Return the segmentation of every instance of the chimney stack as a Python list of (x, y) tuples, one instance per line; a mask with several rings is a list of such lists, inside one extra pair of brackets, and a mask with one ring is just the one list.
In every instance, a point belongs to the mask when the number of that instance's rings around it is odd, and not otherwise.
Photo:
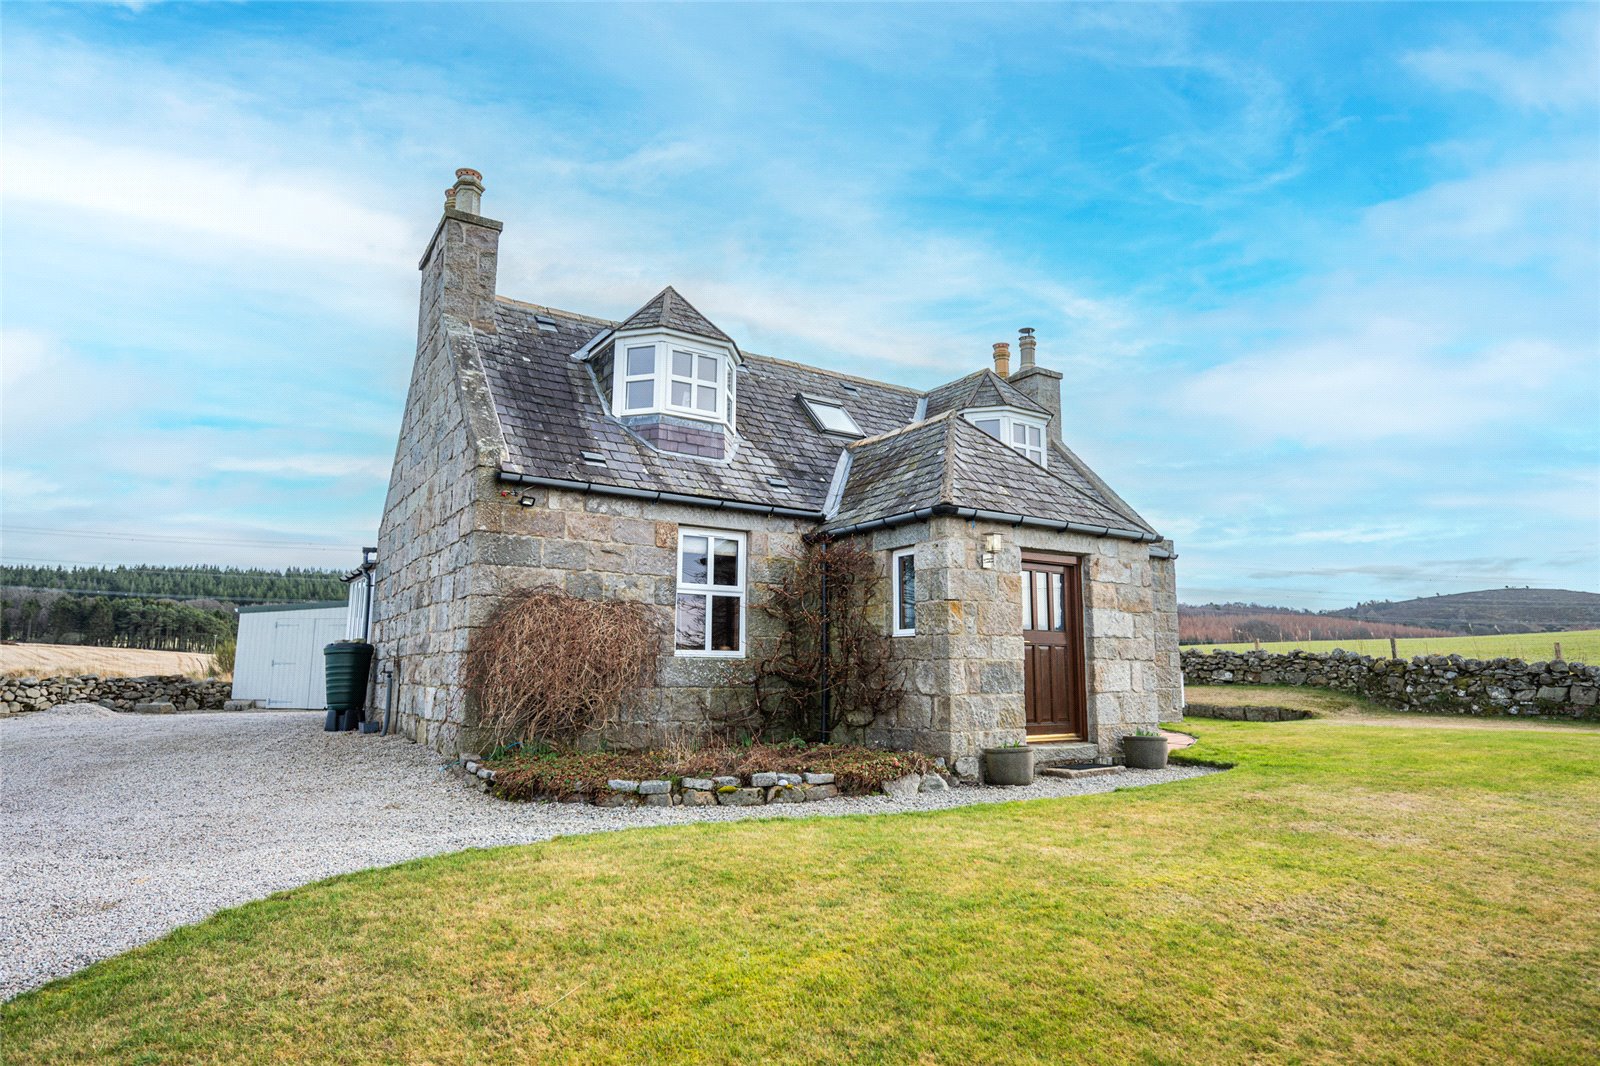
[(456, 171), (456, 182), (451, 191), (452, 195), (447, 198), (447, 206), (464, 213), (481, 216), (481, 197), (484, 189), (481, 173), (468, 168), (461, 168)]
[(993, 358), (995, 374), (1003, 378), (1010, 377), (1010, 351), (1008, 342), (998, 342), (993, 345)]
[(436, 351), (444, 319), (450, 318), (484, 332), (494, 332), (498, 245), (503, 223), (481, 216), (482, 175), (476, 170), (463, 168), (456, 171), (456, 181), (445, 193), (443, 214), (418, 266), (422, 275), (418, 353)]
[(1036, 339), (1033, 328), (1021, 328), (1019, 332), (1020, 367), (1009, 379), (1010, 383), (1049, 412), (1047, 433), (1055, 441), (1062, 441), (1062, 410), (1061, 389), (1062, 373), (1036, 365)]
[(1036, 341), (1033, 328), (1021, 328), (1019, 337), (1020, 369), (1025, 370), (1035, 365)]

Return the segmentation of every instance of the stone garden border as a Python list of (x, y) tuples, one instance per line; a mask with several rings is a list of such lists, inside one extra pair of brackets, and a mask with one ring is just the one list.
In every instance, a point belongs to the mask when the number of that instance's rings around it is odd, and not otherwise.
[[(555, 800), (562, 803), (588, 803), (607, 808), (695, 806), (748, 806), (816, 802), (843, 796), (832, 773), (755, 772), (744, 778), (728, 775), (705, 778), (651, 779), (647, 780), (609, 779), (606, 790), (591, 800), (586, 793), (572, 792)], [(912, 774), (884, 783), (880, 793), (897, 798), (907, 798), (920, 793), (946, 791), (953, 787), (947, 777), (936, 770), (925, 775)], [(497, 772), (483, 764), (480, 756), (466, 755), (455, 765), (465, 774), (482, 782), (483, 789), (491, 793)]]

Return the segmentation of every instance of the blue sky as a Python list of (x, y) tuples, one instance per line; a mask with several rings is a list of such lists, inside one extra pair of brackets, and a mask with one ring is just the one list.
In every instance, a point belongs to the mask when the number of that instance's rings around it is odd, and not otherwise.
[(376, 533), (415, 338), (416, 263), (457, 165), (484, 171), (486, 213), (503, 220), (502, 294), (617, 317), (671, 282), (748, 349), (926, 387), (985, 365), (991, 343), (1035, 326), (1041, 362), (1065, 373), (1065, 438), (1179, 547), (1181, 596), (1333, 608), (1357, 601), (1515, 584), (1600, 590), (1600, 8), (1533, 5), (1020, 6), (8, 5), (3, 8), (3, 212), (0, 313), (4, 347), (3, 553), (7, 560), (351, 566)]

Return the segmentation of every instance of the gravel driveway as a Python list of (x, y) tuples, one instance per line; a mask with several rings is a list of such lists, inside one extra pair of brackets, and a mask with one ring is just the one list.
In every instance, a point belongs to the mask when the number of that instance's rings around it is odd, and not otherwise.
[(534, 842), (556, 836), (694, 821), (823, 816), (911, 810), (1102, 792), (1196, 776), (1210, 771), (1179, 767), (1072, 781), (1045, 778), (1029, 788), (962, 788), (900, 800), (875, 797), (776, 807), (612, 810), (581, 805), (511, 804), (489, 798), (459, 776), (442, 770), (437, 755), (402, 739), (322, 732), (322, 713), (280, 712), (151, 716), (41, 712), (0, 721), (0, 999), (161, 936), (221, 909), (332, 875), (465, 848)]

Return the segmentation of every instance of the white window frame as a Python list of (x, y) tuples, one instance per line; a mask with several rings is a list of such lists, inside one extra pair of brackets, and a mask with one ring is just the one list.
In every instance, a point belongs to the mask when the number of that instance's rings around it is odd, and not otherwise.
[[(702, 339), (688, 340), (673, 333), (652, 333), (617, 337), (613, 342), (613, 379), (614, 411), (617, 416), (662, 413), (729, 426), (733, 425), (735, 413), (735, 380), (736, 361), (731, 351)], [(626, 388), (628, 383), (647, 380), (646, 376), (627, 374), (627, 352), (629, 348), (654, 347), (653, 402), (647, 407), (629, 407)], [(702, 356), (717, 360), (718, 374), (716, 382), (704, 382), (696, 376)], [(679, 351), (692, 357), (691, 376), (685, 379), (673, 373), (673, 355)], [(690, 384), (690, 402), (688, 406), (677, 405), (672, 398), (673, 382)], [(717, 397), (713, 409), (707, 410), (693, 406), (701, 389), (716, 389)]]
[[(711, 417), (720, 419), (720, 408), (727, 377), (727, 361), (716, 353), (701, 351), (686, 345), (670, 344), (666, 348), (668, 360), (666, 371), (668, 392), (664, 400), (664, 405), (676, 413), (691, 413), (702, 418)], [(688, 406), (680, 406), (673, 402), (671, 392), (673, 384), (689, 385), (690, 402)], [(714, 360), (717, 366), (715, 379), (709, 383), (699, 376), (700, 361), (706, 358)], [(679, 353), (690, 357), (690, 374), (686, 378), (677, 374), (673, 366), (675, 358)], [(713, 390), (713, 402), (710, 408), (701, 407), (698, 402), (703, 389)]]
[[(1000, 422), (1001, 434), (998, 441), (1042, 467), (1048, 468), (1048, 439), (1045, 420), (1040, 417), (1022, 413), (1013, 408), (972, 408), (961, 413), (973, 425), (982, 420), (996, 420)], [(1040, 444), (1037, 448), (1016, 444), (1015, 435), (1018, 427), (1037, 432)]]
[[(680, 526), (674, 558), (673, 639), (675, 655), (679, 657), (741, 659), (747, 655), (747, 638), (746, 625), (748, 601), (747, 587), (748, 540), (745, 532)], [(710, 599), (712, 595), (737, 596), (739, 600), (739, 647), (736, 651), (714, 650), (709, 647), (712, 633)], [(703, 595), (706, 601), (704, 649), (682, 649), (677, 647), (677, 619), (678, 599), (679, 595)], [(707, 560), (707, 579), (705, 583), (685, 582), (682, 566), (685, 537), (708, 537)], [(730, 540), (738, 544), (737, 586), (715, 585), (710, 583), (714, 575), (715, 539)]]
[[(890, 557), (891, 601), (890, 606), (890, 627), (892, 635), (896, 637), (915, 636), (915, 547), (892, 551)], [(913, 598), (913, 624), (909, 628), (901, 626), (900, 606), (901, 602), (901, 579), (900, 560), (909, 556), (912, 560)]]
[[(619, 414), (646, 413), (656, 410), (660, 403), (660, 382), (661, 356), (660, 346), (652, 341), (624, 341), (615, 346), (613, 359), (617, 377), (617, 409)], [(653, 355), (652, 369), (649, 374), (641, 375), (629, 374), (627, 365), (629, 349), (651, 348)], [(634, 408), (628, 405), (627, 384), (640, 381), (650, 381), (652, 385), (652, 402), (644, 407)]]

